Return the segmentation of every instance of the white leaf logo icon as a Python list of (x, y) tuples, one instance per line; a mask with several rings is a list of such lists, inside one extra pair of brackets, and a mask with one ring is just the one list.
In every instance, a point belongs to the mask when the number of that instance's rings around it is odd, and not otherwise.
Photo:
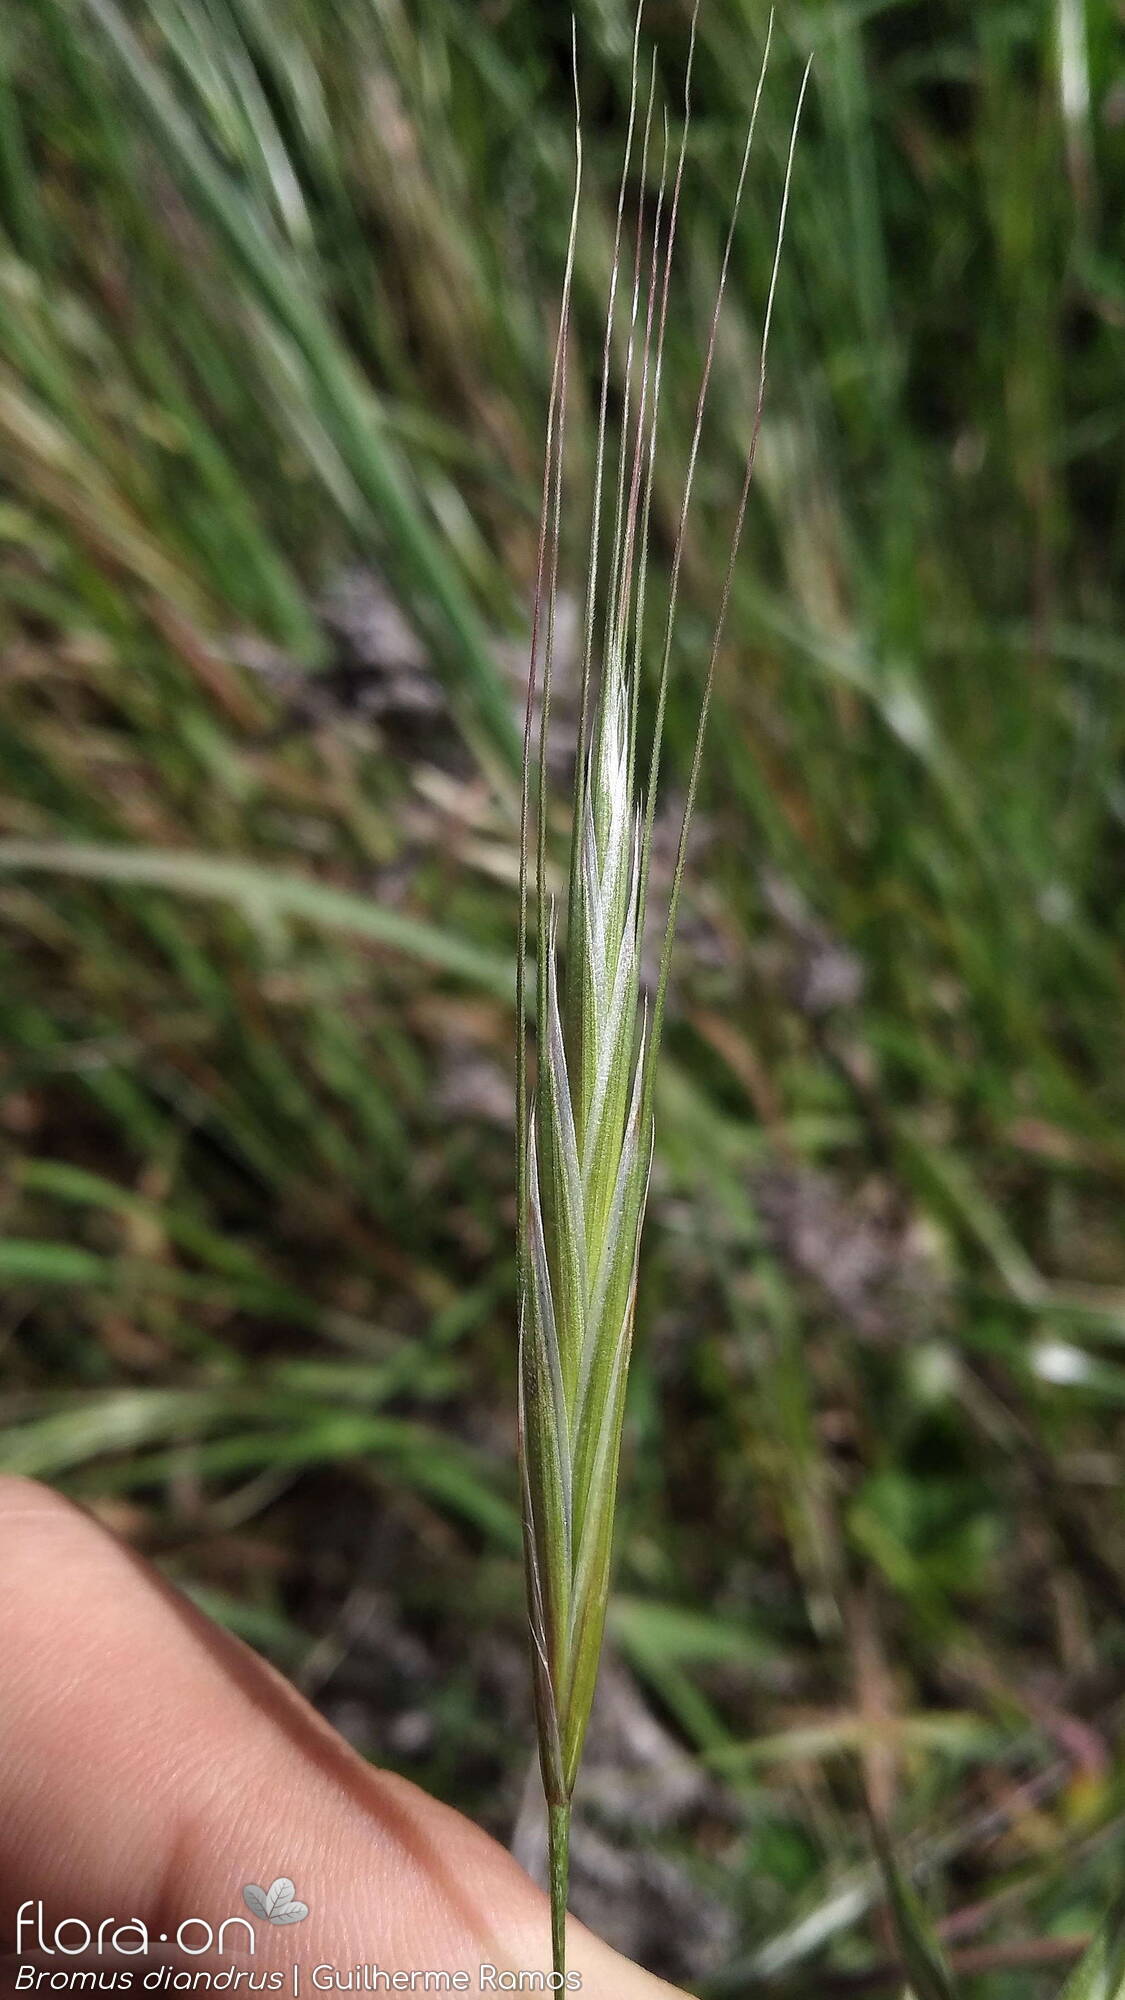
[(285, 1906), (275, 1909), (270, 1918), (271, 1923), (277, 1925), (285, 1925), (298, 1923), (304, 1920), (308, 1915), (308, 1905), (299, 1900), (292, 1900)]
[(277, 1877), (266, 1891), (256, 1884), (246, 1885), (243, 1890), (243, 1900), (254, 1915), (274, 1925), (287, 1925), (302, 1922), (309, 1914), (307, 1904), (295, 1898), (293, 1881), (285, 1877)]
[(289, 1878), (279, 1877), (272, 1884), (265, 1897), (266, 1915), (271, 1922), (277, 1920), (278, 1913), (291, 1904), (294, 1894), (294, 1883)]

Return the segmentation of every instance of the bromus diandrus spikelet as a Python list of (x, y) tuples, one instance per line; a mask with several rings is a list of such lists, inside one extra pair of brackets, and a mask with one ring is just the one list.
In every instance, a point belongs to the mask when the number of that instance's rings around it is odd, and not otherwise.
[[(553, 1961), (563, 1971), (571, 1800), (595, 1688), (607, 1602), (616, 1489), (641, 1230), (653, 1147), (653, 1095), (673, 935), (713, 680), (760, 430), (767, 347), (805, 72), (793, 126), (762, 334), (760, 370), (748, 403), (749, 447), (709, 658), (654, 991), (646, 998), (640, 985), (650, 854), (681, 562), (723, 293), (769, 51), (769, 34), (748, 130), (705, 353), (662, 618), (657, 626), (654, 724), (643, 781), (639, 773), (638, 702), (649, 620), (648, 553), (665, 330), (690, 111), (693, 16), (679, 144), (672, 161), (666, 117), (655, 167), (654, 68), (639, 118), (639, 8), (634, 31), (632, 84), (605, 329), (586, 581), (582, 681), (565, 921), (548, 889), (549, 814), (547, 760), (563, 495), (563, 458), (571, 296), (581, 179), (581, 124), (577, 116), (575, 193), (549, 408), (526, 721), (521, 830), (518, 1095), (520, 1348), (519, 1429), (527, 1580), (540, 1763), (548, 1809)], [(627, 188), (640, 125), (640, 194), (624, 344), (621, 440), (614, 466), (607, 463), (607, 412), (615, 354)], [(527, 980), (522, 957), (534, 883), (536, 1079), (528, 1075)], [(537, 694), (540, 743), (532, 749)]]

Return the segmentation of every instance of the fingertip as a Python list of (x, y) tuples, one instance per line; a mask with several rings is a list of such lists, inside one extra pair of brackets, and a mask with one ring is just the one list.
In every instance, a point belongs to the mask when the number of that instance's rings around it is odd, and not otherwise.
[[(540, 1966), (549, 1939), (546, 1901), (507, 1852), (481, 1830), (401, 1777), (368, 1767), (275, 1671), (217, 1627), (136, 1554), (75, 1504), (31, 1479), (0, 1477), (0, 1725), (0, 1877), (12, 1907), (0, 1910), (0, 1927), (26, 1897), (43, 1897), (57, 1910), (96, 1922), (119, 1906), (144, 1913), (156, 1935), (188, 1917), (215, 1919), (241, 1910), (244, 1885), (290, 1876), (310, 1912), (298, 1949), (345, 1965), (375, 1960), (405, 1968), (448, 1965)], [(672, 1993), (574, 1925), (570, 1948), (591, 2000)], [(282, 1930), (262, 1938), (259, 1963), (286, 1963), (298, 1944)]]

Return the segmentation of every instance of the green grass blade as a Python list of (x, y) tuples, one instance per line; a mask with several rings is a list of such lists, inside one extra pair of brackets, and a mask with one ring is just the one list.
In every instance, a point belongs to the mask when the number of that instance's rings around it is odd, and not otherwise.
[(1125, 1898), (1121, 1898), (1108, 1916), (1089, 1948), (1062, 1988), (1058, 2000), (1125, 2000)]
[(514, 975), (502, 958), (421, 920), (410, 917), (351, 892), (300, 877), (281, 874), (251, 862), (177, 851), (81, 843), (0, 840), (0, 873), (42, 872), (120, 886), (163, 888), (177, 895), (225, 901), (237, 906), (249, 922), (273, 930), (295, 920), (396, 950), (508, 1000), (512, 996)]
[(378, 403), (343, 347), (301, 267), (270, 234), (228, 178), (113, 0), (85, 0), (85, 5), (111, 47), (161, 151), (176, 170), (189, 197), (220, 237), (269, 314), (299, 351), (337, 449), (379, 525), (394, 561), (396, 580), (421, 627), (436, 644), (438, 664), (449, 672), (451, 696), (460, 707), (464, 685), (472, 689), (474, 705), (490, 740), (514, 769), (517, 756), (516, 728), (495, 655), (471, 601), (412, 490), (407, 471), (382, 422)]
[(958, 2000), (957, 1988), (926, 1913), (912, 1886), (897, 1864), (889, 1838), (878, 1823), (874, 1822), (875, 1844), (895, 1931), (911, 1990), (916, 2000)]

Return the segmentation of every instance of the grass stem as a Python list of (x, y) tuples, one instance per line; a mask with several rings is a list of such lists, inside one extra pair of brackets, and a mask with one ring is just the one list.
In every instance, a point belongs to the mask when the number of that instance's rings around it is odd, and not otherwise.
[(565, 1936), (569, 1880), (569, 1855), (571, 1804), (566, 1802), (549, 1806), (548, 1814), (549, 1881), (551, 1905), (552, 1969), (556, 1974), (566, 1975), (566, 1949)]

